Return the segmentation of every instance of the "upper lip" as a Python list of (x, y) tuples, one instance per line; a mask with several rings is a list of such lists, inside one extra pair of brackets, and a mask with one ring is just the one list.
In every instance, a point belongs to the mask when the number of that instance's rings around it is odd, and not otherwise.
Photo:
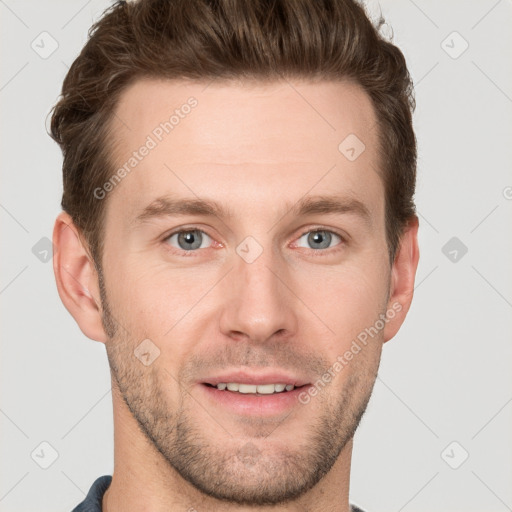
[(276, 370), (256, 373), (252, 372), (252, 373), (240, 370), (233, 370), (235, 371), (224, 372), (220, 374), (205, 377), (199, 382), (210, 384), (214, 386), (220, 383), (239, 383), (256, 385), (273, 384), (292, 384), (296, 387), (299, 387), (310, 382), (297, 375)]

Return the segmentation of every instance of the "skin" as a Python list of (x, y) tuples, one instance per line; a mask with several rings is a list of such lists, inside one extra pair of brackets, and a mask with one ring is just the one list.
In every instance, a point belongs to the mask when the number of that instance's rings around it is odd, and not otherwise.
[[(348, 511), (352, 439), (373, 390), (383, 344), (397, 334), (411, 303), (418, 260), (417, 218), (411, 219), (393, 264), (389, 263), (384, 220), (384, 188), (378, 169), (376, 118), (369, 98), (359, 86), (348, 82), (213, 83), (209, 85), (182, 81), (140, 80), (123, 93), (116, 110), (116, 160), (121, 166), (159, 124), (192, 95), (199, 103), (108, 195), (102, 282), (75, 225), (65, 212), (56, 217), (54, 267), (60, 298), (87, 337), (105, 343), (111, 371), (114, 418), (114, 475), (103, 501), (103, 511), (305, 511)], [(401, 308), (308, 404), (296, 403), (288, 413), (265, 417), (237, 415), (207, 397), (198, 379), (228, 369), (284, 369), (315, 382), (348, 350), (356, 337), (396, 304)], [(217, 199), (234, 214), (228, 218), (192, 215), (157, 218), (134, 227), (133, 218), (156, 196)], [(337, 194), (359, 199), (370, 212), (369, 224), (354, 214), (311, 214), (299, 218), (288, 212), (303, 196)], [(201, 229), (207, 234), (200, 249), (185, 251), (175, 238), (166, 238), (176, 228)], [(367, 148), (355, 161), (349, 161), (337, 148), (349, 133), (357, 134)], [(148, 367), (133, 355), (137, 346), (148, 337), (161, 353)], [(262, 253), (248, 264), (235, 249), (249, 235), (261, 245)], [(306, 235), (319, 228), (345, 237), (333, 236), (325, 249), (314, 248)]]

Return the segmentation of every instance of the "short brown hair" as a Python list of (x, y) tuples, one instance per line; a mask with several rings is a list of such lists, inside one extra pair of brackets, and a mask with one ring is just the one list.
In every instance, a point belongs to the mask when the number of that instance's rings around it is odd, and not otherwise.
[(380, 164), (379, 169), (385, 187), (386, 221), (386, 236), (391, 264), (394, 259), (404, 227), (415, 215), (414, 194), (416, 178), (416, 140), (412, 125), (412, 113), (415, 107), (412, 84), (402, 52), (380, 35), (383, 18), (374, 26), (362, 6), (354, 0), (138, 0), (129, 2), (119, 1), (105, 11), (89, 31), (89, 39), (65, 77), (60, 98), (52, 111), (51, 136), (61, 147), (63, 154), (63, 194), (61, 206), (68, 213), (83, 236), (100, 271), (103, 249), (105, 200), (99, 200), (93, 192), (114, 174), (116, 167), (112, 154), (114, 138), (110, 125), (120, 94), (134, 81), (142, 77), (201, 80), (219, 79), (226, 80), (254, 79), (264, 81), (294, 78), (316, 81), (349, 79), (359, 84), (370, 97), (377, 116)]

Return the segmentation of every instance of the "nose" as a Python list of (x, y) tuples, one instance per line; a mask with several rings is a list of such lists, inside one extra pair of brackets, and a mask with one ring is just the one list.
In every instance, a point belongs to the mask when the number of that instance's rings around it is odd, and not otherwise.
[(296, 333), (297, 325), (297, 306), (298, 300), (290, 289), (289, 276), (285, 265), (280, 263), (277, 255), (273, 255), (270, 250), (265, 249), (255, 261), (249, 263), (240, 257), (235, 256), (234, 267), (224, 280), (223, 299), (223, 308), (220, 320), (220, 328), (223, 334), (237, 340), (249, 340), (255, 343), (263, 343), (268, 340), (274, 338), (281, 340), (291, 337)]

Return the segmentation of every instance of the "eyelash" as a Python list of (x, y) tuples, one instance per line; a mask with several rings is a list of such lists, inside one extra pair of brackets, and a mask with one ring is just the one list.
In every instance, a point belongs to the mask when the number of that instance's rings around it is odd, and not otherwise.
[[(325, 249), (316, 249), (306, 248), (307, 251), (313, 253), (317, 256), (326, 256), (334, 254), (343, 249), (347, 242), (346, 237), (337, 231), (332, 229), (328, 229), (322, 226), (318, 226), (304, 231), (296, 240), (298, 240), (308, 233), (322, 232), (322, 231), (333, 234), (339, 237), (341, 241), (333, 247)], [(196, 227), (189, 227), (174, 231), (164, 237), (162, 241), (166, 247), (172, 254), (176, 254), (187, 257), (192, 257), (194, 253), (200, 252), (200, 249), (189, 251), (178, 249), (169, 245), (168, 241), (172, 236), (177, 234), (198, 231), (206, 235), (213, 240), (215, 239), (205, 231)]]

